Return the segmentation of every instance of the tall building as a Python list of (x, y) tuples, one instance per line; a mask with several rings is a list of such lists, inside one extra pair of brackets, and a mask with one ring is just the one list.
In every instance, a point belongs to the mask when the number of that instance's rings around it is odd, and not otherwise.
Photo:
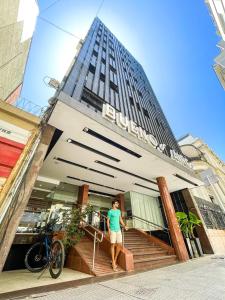
[(97, 18), (91, 27), (77, 58), (72, 66), (70, 71), (64, 82), (63, 91), (74, 99), (79, 100), (88, 104), (97, 111), (102, 111), (103, 104), (108, 104), (113, 107), (124, 116), (133, 121), (148, 133), (152, 134), (158, 138), (158, 142), (167, 146), (164, 152), (168, 155), (171, 148), (179, 152), (179, 148), (173, 134), (150, 84), (142, 67), (107, 28)]
[[(104, 220), (112, 201), (118, 199), (123, 216), (129, 218), (128, 225), (135, 230), (140, 229), (151, 232), (155, 236), (154, 243), (165, 246), (169, 253), (162, 259), (157, 257), (153, 260), (163, 266), (167, 261), (174, 262), (175, 257), (170, 255), (174, 253), (181, 262), (188, 259), (187, 251), (176, 219), (175, 210), (183, 211), (187, 210), (182, 192), (188, 188), (192, 188), (202, 184), (201, 180), (195, 175), (189, 162), (182, 154), (142, 67), (100, 20), (96, 17), (84, 40), (80, 42), (77, 53), (69, 69), (55, 95), (50, 101), (53, 107), (46, 121), (55, 130), (37, 180), (27, 201), (27, 207), (17, 231), (26, 230), (29, 221), (29, 227), (37, 219), (41, 213), (51, 211), (55, 208), (68, 209), (75, 205), (84, 206), (89, 203), (93, 206), (95, 211), (89, 220), (95, 228), (105, 230)], [(79, 250), (78, 254), (71, 252), (66, 266), (84, 271), (81, 266), (89, 265), (85, 271), (94, 274), (90, 262), (91, 253), (87, 261), (73, 264), (83, 258), (74, 257), (84, 250)], [(126, 264), (120, 266), (126, 270), (146, 266), (151, 266), (151, 259), (142, 261), (140, 265), (134, 266), (133, 255), (126, 249), (123, 260)], [(88, 244), (80, 244), (92, 252), (93, 246), (93, 240)], [(111, 272), (110, 260), (107, 260), (108, 267), (104, 272)], [(148, 241), (143, 250), (148, 251)], [(142, 239), (141, 234), (137, 230), (136, 234)], [(19, 244), (16, 252), (22, 251)], [(167, 245), (161, 242), (161, 238), (166, 241)], [(111, 245), (105, 239), (106, 245)], [(102, 220), (97, 221), (100, 215)]]
[(24, 74), (32, 37), (37, 15), (38, 15), (38, 7), (35, 0), (1, 0), (0, 7), (0, 99), (9, 103), (14, 103), (19, 96), (22, 87)]
[(217, 33), (222, 39), (217, 45), (221, 52), (215, 59), (215, 63), (213, 67), (221, 84), (225, 90), (225, 1), (223, 0), (205, 0), (206, 3), (209, 9), (210, 14), (216, 27), (216, 31)]

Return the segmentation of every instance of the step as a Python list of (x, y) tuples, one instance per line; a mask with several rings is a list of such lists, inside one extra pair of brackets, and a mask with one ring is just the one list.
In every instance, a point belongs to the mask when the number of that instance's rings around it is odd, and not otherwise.
[(137, 241), (127, 241), (129, 242), (125, 241), (124, 244), (128, 245), (126, 246), (133, 245), (142, 245), (146, 246), (151, 245), (153, 246), (153, 244), (152, 244), (147, 241), (139, 241), (141, 242)]
[(150, 262), (161, 261), (168, 259), (173, 259), (175, 258), (176, 260), (176, 256), (174, 255), (167, 255), (163, 256), (160, 256), (152, 258), (142, 258), (136, 259), (135, 258), (134, 263), (146, 262)]
[(154, 257), (165, 256), (167, 255), (167, 251), (161, 250), (157, 251), (148, 252), (138, 253), (133, 253), (133, 257), (134, 259), (143, 258), (149, 258), (149, 259)]
[(150, 243), (148, 240), (140, 237), (135, 238), (131, 237), (126, 237), (125, 236), (124, 241), (132, 242), (136, 242), (137, 241)]
[(148, 259), (143, 259), (135, 260), (134, 262), (134, 266), (135, 270), (143, 269), (147, 269), (152, 267), (153, 266), (157, 266), (162, 267), (166, 265), (176, 263), (177, 261), (177, 259), (175, 255), (170, 255), (172, 256), (167, 255), (169, 256), (154, 257), (156, 258)]
[(130, 249), (134, 249), (132, 250), (139, 249), (156, 249), (154, 250), (158, 249), (158, 250), (162, 249), (161, 247), (149, 244), (150, 245), (146, 244), (148, 245), (144, 244), (145, 245), (140, 244), (142, 245), (138, 244), (133, 244), (127, 245), (126, 243), (124, 244), (125, 248)]

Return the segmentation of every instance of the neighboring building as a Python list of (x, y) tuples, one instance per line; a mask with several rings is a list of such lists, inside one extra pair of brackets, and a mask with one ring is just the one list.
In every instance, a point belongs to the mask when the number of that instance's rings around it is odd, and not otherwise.
[(223, 88), (225, 89), (225, 44), (225, 1), (223, 0), (205, 0), (210, 12), (210, 14), (212, 17), (215, 25), (217, 29), (217, 34), (223, 39), (216, 45), (220, 48), (221, 52), (215, 59), (214, 69)]
[(38, 15), (38, 7), (35, 0), (1, 0), (0, 9), (0, 99), (9, 103), (14, 103), (19, 96), (22, 87), (24, 74), (32, 37), (37, 15)]
[(208, 233), (214, 247), (214, 252), (225, 252), (225, 164), (205, 142), (198, 138), (195, 138), (189, 134), (179, 139), (179, 144), (184, 155), (186, 155), (192, 163), (194, 170), (202, 179), (206, 184), (203, 186), (194, 188), (190, 190), (191, 193), (194, 198), (200, 212), (207, 228), (208, 228)]

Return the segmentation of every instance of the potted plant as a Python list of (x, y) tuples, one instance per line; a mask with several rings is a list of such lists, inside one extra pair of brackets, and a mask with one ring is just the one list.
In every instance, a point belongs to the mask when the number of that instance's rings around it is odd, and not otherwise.
[(187, 214), (183, 212), (177, 212), (176, 215), (182, 232), (184, 236), (187, 247), (190, 257), (191, 258), (201, 256), (203, 256), (203, 253), (199, 239), (194, 234), (194, 229), (202, 223), (201, 221), (194, 213), (190, 212)]
[(67, 254), (69, 250), (69, 249), (77, 243), (84, 235), (85, 234), (83, 228), (82, 223), (89, 215), (89, 214), (93, 212), (93, 208), (90, 204), (84, 208), (74, 208), (71, 210), (64, 213), (63, 220), (64, 233), (63, 242), (66, 252)]

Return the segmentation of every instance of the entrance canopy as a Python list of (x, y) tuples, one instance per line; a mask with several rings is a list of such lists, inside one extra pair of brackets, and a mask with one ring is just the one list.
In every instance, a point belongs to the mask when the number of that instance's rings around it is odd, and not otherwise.
[(198, 185), (202, 185), (200, 179), (194, 174), (192, 170), (173, 160), (150, 145), (146, 144), (119, 127), (115, 124), (110, 122), (102, 117), (101, 113), (97, 112), (90, 108), (86, 104), (78, 102), (61, 92), (58, 98), (62, 101), (57, 101), (48, 123), (56, 128), (48, 153), (41, 170), (40, 175), (67, 183), (78, 185), (88, 184), (91, 192), (108, 195), (115, 195), (129, 191), (134, 191), (156, 197), (160, 195), (156, 181), (156, 177), (163, 176), (166, 178), (169, 190), (171, 192), (186, 188), (191, 188)]

